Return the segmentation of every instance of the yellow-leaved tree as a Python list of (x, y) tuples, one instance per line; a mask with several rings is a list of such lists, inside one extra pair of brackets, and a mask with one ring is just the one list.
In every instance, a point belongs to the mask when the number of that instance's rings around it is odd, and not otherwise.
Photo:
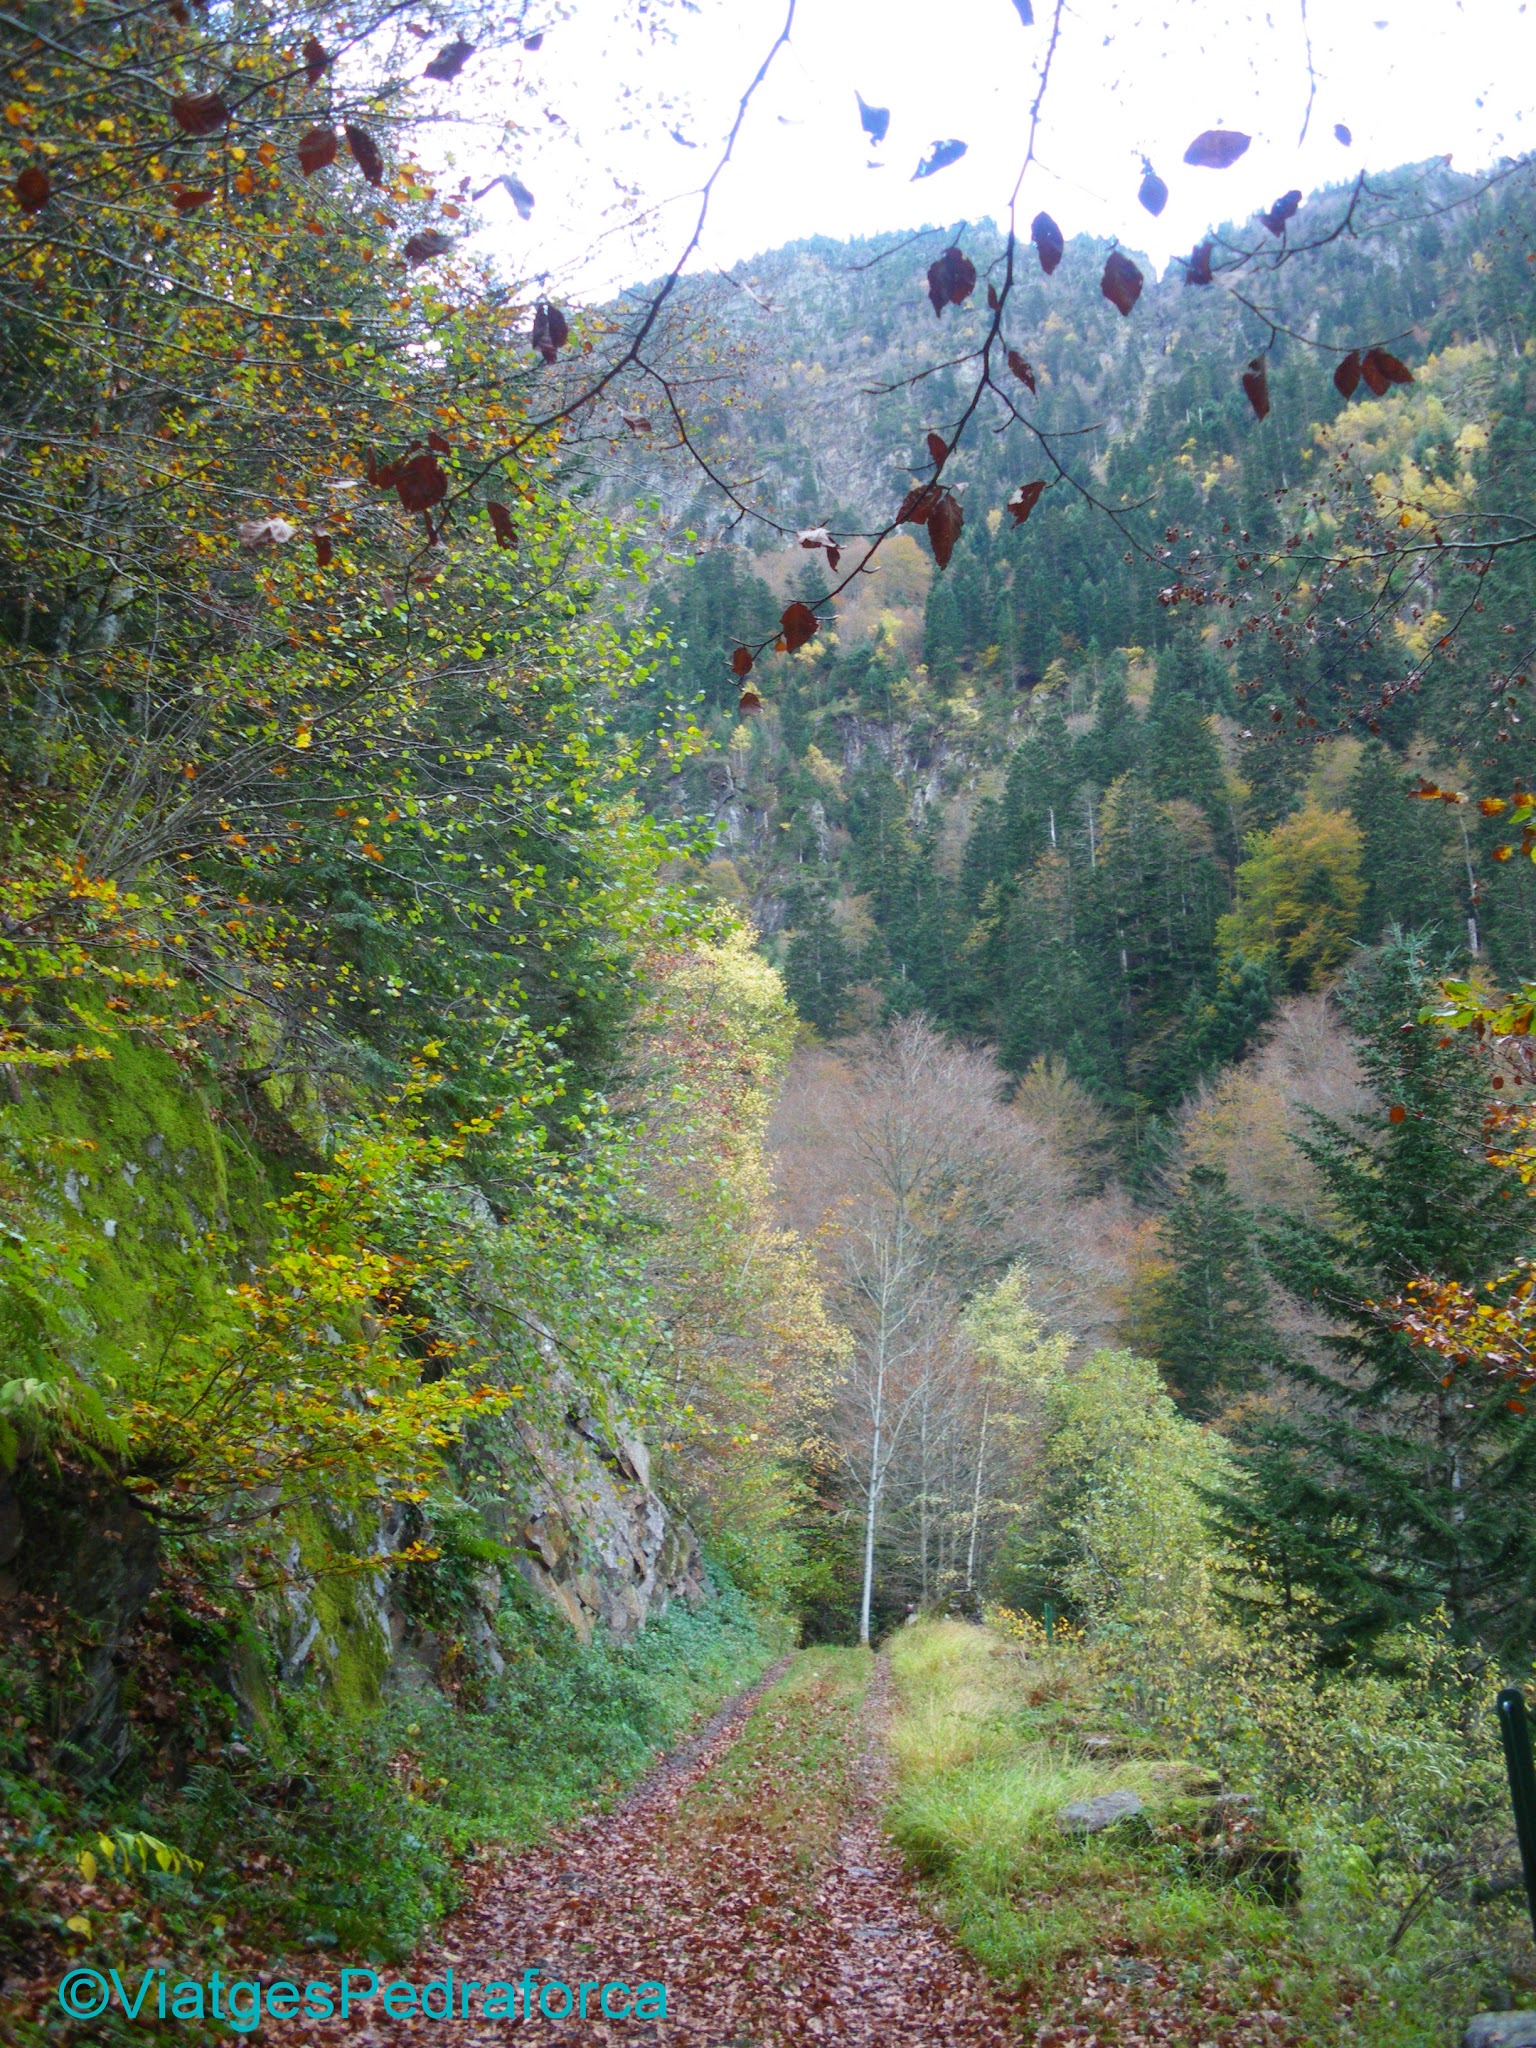
[(1250, 835), (1235, 876), (1236, 907), (1218, 921), (1217, 939), (1222, 955), (1266, 964), (1285, 987), (1295, 992), (1321, 987), (1347, 959), (1363, 899), (1361, 830), (1347, 813), (1328, 811), (1311, 803), (1268, 833)]
[(827, 1313), (810, 1247), (777, 1220), (764, 1136), (797, 1024), (778, 973), (754, 949), (753, 934), (741, 927), (696, 950), (654, 955), (647, 964), (654, 992), (646, 1019), (647, 1066), (634, 1091), (645, 1120), (639, 1146), (644, 1200), (656, 1233), (646, 1268), (659, 1325), (658, 1397), (665, 1402), (667, 1434), (661, 1470), (712, 1552), (749, 1594), (782, 1604), (800, 1590), (807, 1559), (796, 1529), (811, 1508), (814, 1473), (826, 1460), (821, 1423), (847, 1340)]

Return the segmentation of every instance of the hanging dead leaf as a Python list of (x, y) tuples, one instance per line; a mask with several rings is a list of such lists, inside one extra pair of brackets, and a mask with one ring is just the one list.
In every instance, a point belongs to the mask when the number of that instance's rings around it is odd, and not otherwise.
[(558, 350), (568, 341), (569, 331), (565, 317), (561, 311), (541, 300), (536, 305), (531, 340), (533, 348), (548, 365), (557, 361)]
[(1263, 420), (1271, 410), (1267, 382), (1267, 367), (1265, 358), (1262, 354), (1252, 359), (1242, 376), (1242, 385), (1257, 418)]
[(896, 523), (925, 524), (940, 497), (940, 486), (931, 482), (910, 489), (903, 499), (896, 515)]
[(1352, 143), (1352, 132), (1346, 124), (1339, 122), (1334, 125), (1334, 134), (1336, 139), (1342, 146), (1349, 147)]
[(25, 212), (37, 212), (47, 204), (51, 190), (51, 184), (46, 172), (38, 166), (28, 166), (19, 173), (14, 181), (13, 190), (18, 206)]
[(298, 529), (281, 516), (272, 516), (262, 520), (240, 522), (238, 529), (239, 538), (243, 546), (252, 548), (284, 545), (293, 539)]
[(1039, 500), (1046, 486), (1044, 480), (1037, 480), (1021, 486), (1012, 493), (1005, 503), (1016, 525), (1022, 525), (1029, 517)]
[(1061, 230), (1050, 215), (1042, 211), (1035, 216), (1031, 225), (1031, 238), (1037, 250), (1042, 271), (1049, 276), (1057, 268), (1064, 252), (1064, 240)]
[(746, 716), (762, 711), (762, 700), (755, 690), (747, 689), (741, 693), (738, 703), (738, 711)]
[(1034, 26), (1034, 17), (1032, 0), (1014, 0), (1014, 5), (1024, 26), (1029, 27)]
[(963, 141), (954, 138), (934, 142), (914, 172), (912, 181), (927, 178), (963, 157), (967, 151), (967, 144)]
[(302, 52), (305, 62), (306, 81), (312, 85), (318, 82), (330, 65), (331, 58), (317, 39), (311, 36), (304, 43)]
[(1185, 264), (1185, 283), (1189, 286), (1210, 286), (1213, 282), (1212, 264), (1213, 244), (1209, 241), (1198, 244)]
[(994, 285), (989, 282), (986, 292), (986, 303), (989, 310), (994, 312), (1000, 310), (1001, 302)]
[(940, 315), (946, 304), (961, 305), (974, 289), (977, 275), (974, 264), (956, 247), (945, 249), (942, 256), (927, 268), (928, 294), (936, 315)]
[(453, 246), (452, 239), (436, 230), (427, 230), (418, 233), (409, 238), (404, 247), (404, 258), (407, 264), (414, 267), (447, 253)]
[(1101, 292), (1117, 309), (1123, 317), (1128, 316), (1139, 298), (1143, 283), (1143, 275), (1137, 266), (1119, 250), (1112, 250), (1107, 258), (1101, 282)]
[(1260, 214), (1260, 220), (1269, 232), (1277, 236), (1284, 234), (1286, 224), (1298, 211), (1303, 196), (1299, 188), (1293, 188), (1279, 197), (1268, 211)]
[(1222, 129), (1209, 129), (1197, 136), (1184, 153), (1184, 162), (1189, 165), (1220, 170), (1230, 167), (1246, 152), (1250, 145), (1251, 138), (1242, 132)]
[(841, 549), (835, 544), (826, 548), (826, 557), (829, 570), (835, 572), (839, 565), (841, 557)]
[(425, 67), (423, 76), (438, 81), (447, 82), (457, 77), (470, 57), (474, 54), (475, 46), (461, 37), (457, 37), (444, 46)]
[(734, 674), (739, 678), (745, 677), (753, 669), (754, 659), (749, 649), (743, 645), (738, 645), (731, 656), (731, 667)]
[(1377, 353), (1374, 349), (1366, 352), (1361, 361), (1361, 372), (1363, 380), (1373, 395), (1378, 397), (1384, 394), (1388, 386), (1388, 381), (1377, 359)]
[(931, 547), (938, 567), (944, 569), (951, 558), (954, 546), (963, 528), (963, 509), (951, 491), (943, 491), (929, 513), (926, 523)]
[(216, 196), (213, 188), (178, 188), (172, 188), (170, 196), (172, 205), (179, 213), (187, 214), (206, 204)]
[(1352, 351), (1338, 364), (1333, 374), (1333, 383), (1342, 397), (1347, 400), (1352, 396), (1361, 381), (1362, 371), (1362, 361), (1359, 351)]
[(1031, 364), (1016, 350), (1009, 349), (1007, 356), (1008, 366), (1013, 375), (1027, 387), (1033, 394), (1038, 395), (1036, 377)]
[(530, 219), (535, 202), (534, 196), (515, 174), (507, 173), (493, 178), (472, 195), (477, 203), (498, 185), (503, 186), (511, 197), (519, 215), (525, 221)]
[(817, 632), (819, 623), (814, 611), (803, 602), (795, 601), (781, 615), (782, 640), (786, 651), (793, 652), (808, 642)]
[(517, 533), (509, 511), (505, 504), (498, 501), (488, 501), (487, 508), (497, 543), (504, 548), (514, 548), (517, 544)]
[(1034, 483), (1021, 483), (1008, 502), (1008, 510), (1014, 514), (1014, 525), (1021, 526), (1040, 501), (1040, 493), (1044, 487), (1044, 479), (1039, 479)]
[(830, 548), (833, 544), (832, 538), (828, 530), (823, 526), (802, 530), (798, 534), (799, 545), (803, 549), (821, 549)]
[(393, 482), (402, 506), (409, 513), (424, 512), (441, 501), (447, 495), (448, 479), (431, 450), (420, 450), (406, 459), (399, 467)]
[[(1385, 390), (1386, 384), (1407, 384), (1414, 381), (1413, 374), (1409, 368), (1394, 355), (1384, 349), (1372, 348), (1365, 356), (1362, 368), (1369, 382), (1372, 367), (1382, 380), (1381, 389)], [(1373, 381), (1371, 389), (1381, 395)]]
[(1167, 185), (1155, 172), (1150, 165), (1144, 163), (1144, 173), (1138, 192), (1138, 199), (1143, 208), (1155, 217), (1160, 215), (1166, 205), (1169, 194)]
[(171, 113), (176, 123), (188, 136), (205, 137), (216, 132), (228, 122), (230, 111), (223, 97), (217, 91), (200, 94), (180, 96), (171, 102)]
[(948, 443), (937, 432), (929, 431), (926, 437), (926, 446), (931, 459), (937, 465), (942, 464), (947, 458), (950, 451)]
[(301, 169), (306, 177), (336, 161), (339, 145), (334, 129), (324, 126), (317, 126), (308, 130), (300, 139), (297, 146), (297, 156)]
[(331, 536), (322, 532), (317, 532), (312, 535), (316, 556), (316, 565), (320, 570), (330, 566), (334, 558), (334, 546)]
[(384, 173), (383, 159), (376, 143), (367, 131), (351, 123), (346, 123), (344, 131), (349, 150), (358, 168), (369, 183), (377, 187), (383, 183)]
[(861, 126), (873, 145), (878, 146), (885, 138), (888, 128), (890, 115), (888, 108), (873, 106), (865, 102), (860, 94), (856, 93)]
[(537, 53), (542, 47), (544, 39), (544, 32), (539, 31), (523, 38), (523, 48), (531, 53)]

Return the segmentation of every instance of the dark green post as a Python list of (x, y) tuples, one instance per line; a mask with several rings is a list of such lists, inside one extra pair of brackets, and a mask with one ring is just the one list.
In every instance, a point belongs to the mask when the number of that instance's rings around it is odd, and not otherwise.
[(1523, 1691), (1512, 1687), (1499, 1692), (1497, 1706), (1533, 1934), (1536, 1938), (1536, 1764), (1533, 1760), (1532, 1742)]
[(1054, 1631), (1055, 1611), (1052, 1603), (1046, 1601), (1043, 1605), (1043, 1621), (1047, 1644), (1053, 1643)]

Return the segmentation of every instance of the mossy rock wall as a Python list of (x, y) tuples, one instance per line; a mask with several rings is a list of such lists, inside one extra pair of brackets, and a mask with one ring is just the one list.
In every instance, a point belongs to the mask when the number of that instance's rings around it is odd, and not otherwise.
[[(41, 1312), (0, 1309), (0, 1335), (14, 1339), (1, 1372), (73, 1373), (108, 1396), (116, 1382), (217, 1336), (233, 1281), (256, 1273), (266, 1252), (271, 1203), (291, 1185), (293, 1164), (308, 1149), (272, 1101), (232, 1103), (159, 1049), (120, 1040), (112, 1056), (28, 1080), (5, 1114), (9, 1174), (31, 1210), (27, 1226), (46, 1235), (57, 1281)], [(598, 1631), (629, 1639), (676, 1599), (699, 1601), (709, 1592), (696, 1539), (651, 1488), (646, 1446), (608, 1419), (562, 1374), (551, 1345), (539, 1425), (523, 1420), (492, 1447), (509, 1497), (484, 1513), (484, 1537), (584, 1640)], [(394, 1684), (437, 1683), (465, 1633), (484, 1657), (495, 1659), (498, 1572), (481, 1571), (454, 1640), (422, 1620), (388, 1574), (349, 1563), (392, 1551), (403, 1536), (402, 1513), (392, 1507), (336, 1527), (309, 1511), (285, 1511), (273, 1529), (278, 1583), (232, 1597), (228, 1648), (218, 1669), (239, 1717), (260, 1720), (276, 1687), (316, 1683), (344, 1716), (368, 1715)], [(56, 1706), (55, 1732), (108, 1773), (124, 1756), (131, 1736), (122, 1700), (125, 1655), (166, 1571), (166, 1545), (151, 1521), (110, 1478), (110, 1453), (101, 1469), (55, 1468), (36, 1456), (0, 1479), (0, 1602), (18, 1612), (42, 1602), (71, 1617), (75, 1646)]]

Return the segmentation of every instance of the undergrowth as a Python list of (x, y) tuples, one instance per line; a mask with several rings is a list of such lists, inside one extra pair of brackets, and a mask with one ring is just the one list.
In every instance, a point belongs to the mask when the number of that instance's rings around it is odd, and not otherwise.
[[(1468, 2012), (1499, 1997), (1479, 1976), (1474, 1932), (1444, 1901), (1432, 1901), (1407, 1923), (1380, 1867), (1382, 1841), (1343, 1805), (1321, 1798), (1260, 1796), (1240, 1822), (1269, 1857), (1214, 1861), (1209, 1850), (1212, 1795), (1251, 1792), (1258, 1780), (1207, 1769), (1219, 1755), (1170, 1753), (1168, 1728), (1153, 1729), (1126, 1712), (1106, 1647), (1016, 1640), (956, 1622), (926, 1622), (897, 1633), (889, 1651), (899, 1704), (891, 1735), (899, 1780), (890, 1825), (964, 1945), (992, 1972), (1031, 1989), (1055, 2019), (1092, 1972), (1112, 1972), (1133, 1983), (1144, 1958), (1155, 1960), (1163, 1976), (1199, 2007), (1200, 2022), (1273, 2008), (1294, 2048), (1428, 2048), (1452, 2042)], [(1059, 1817), (1066, 1804), (1122, 1787), (1137, 1792), (1143, 1811), (1091, 1835), (1068, 1832)], [(1299, 1891), (1273, 1883), (1273, 1870), (1299, 1874)]]
[[(18, 2042), (114, 2040), (110, 2018), (62, 2030), (51, 1987), (72, 1963), (108, 1969), (171, 1956), (190, 1973), (312, 1950), (315, 1973), (328, 1974), (322, 1959), (399, 1960), (458, 1895), (457, 1864), (478, 1849), (531, 1842), (581, 1809), (607, 1803), (726, 1695), (753, 1681), (784, 1645), (784, 1623), (757, 1613), (728, 1583), (700, 1608), (674, 1607), (627, 1645), (603, 1637), (582, 1645), (562, 1619), (527, 1595), (504, 1600), (498, 1637), (505, 1670), (486, 1679), (471, 1710), (427, 1686), (389, 1697), (379, 1712), (344, 1720), (315, 1688), (280, 1691), (273, 1714), (191, 1768), (174, 1791), (127, 1772), (93, 1791), (51, 1774), (23, 1739), (36, 1714), (37, 1677), (13, 1654), (0, 1673), (0, 1981), (28, 1981), (16, 2024)], [(146, 1830), (202, 1867), (84, 1876), (77, 1858), (104, 1830)]]

